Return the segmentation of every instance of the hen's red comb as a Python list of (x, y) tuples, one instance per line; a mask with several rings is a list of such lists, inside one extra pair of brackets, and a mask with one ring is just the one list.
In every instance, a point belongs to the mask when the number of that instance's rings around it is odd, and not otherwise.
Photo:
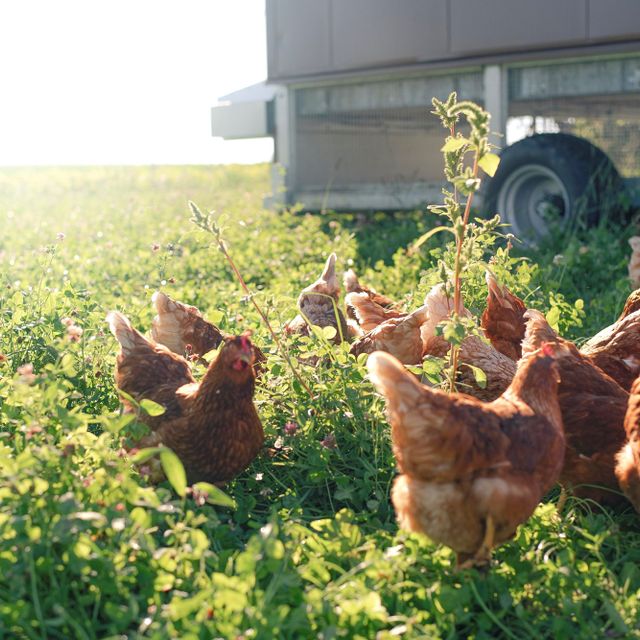
[(541, 344), (541, 351), (543, 355), (550, 357), (554, 357), (555, 355), (555, 350), (552, 344), (553, 343), (545, 342)]
[(248, 351), (251, 349), (251, 343), (247, 333), (240, 335), (241, 347), (243, 350)]

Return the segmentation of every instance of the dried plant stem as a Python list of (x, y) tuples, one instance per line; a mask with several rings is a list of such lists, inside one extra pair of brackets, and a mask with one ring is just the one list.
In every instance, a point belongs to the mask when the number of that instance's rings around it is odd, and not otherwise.
[(227, 260), (240, 284), (255, 308), (273, 338), (280, 353), (287, 363), (293, 373), (310, 397), (313, 397), (313, 393), (295, 367), (289, 355), (282, 345), (278, 337), (265, 314), (257, 303), (230, 255), (223, 243), (219, 242), (220, 249)]
[[(457, 241), (454, 272), (454, 313), (459, 315), (461, 311), (461, 280), (460, 276), (461, 268), (461, 254), (464, 241), (474, 193), (472, 191), (467, 198), (460, 235)], [(478, 169), (478, 160), (477, 153), (474, 157), (473, 170), (473, 179), (477, 179)]]
[(278, 350), (290, 368), (295, 377), (311, 398), (313, 398), (313, 393), (295, 367), (289, 355), (283, 346), (265, 314), (255, 300), (253, 294), (248, 287), (234, 261), (229, 253), (223, 240), (220, 227), (211, 219), (210, 215), (206, 216), (202, 214), (194, 202), (190, 202), (189, 205), (193, 214), (192, 222), (202, 229), (214, 235), (219, 249), (226, 259), (247, 297), (251, 302), (267, 328), (275, 342)]
[[(456, 240), (456, 249), (454, 269), (454, 314), (459, 317), (462, 311), (461, 290), (461, 254), (467, 228), (473, 196), (473, 191), (467, 198), (462, 224), (459, 236)], [(453, 344), (450, 351), (450, 362), (451, 376), (449, 382), (450, 392), (456, 392), (455, 382), (459, 359), (460, 345)], [(477, 179), (478, 169), (478, 157), (475, 153), (473, 167), (473, 179)]]

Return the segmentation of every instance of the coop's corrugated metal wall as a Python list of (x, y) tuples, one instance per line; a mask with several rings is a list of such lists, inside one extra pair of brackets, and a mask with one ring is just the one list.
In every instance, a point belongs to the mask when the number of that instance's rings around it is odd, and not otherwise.
[(408, 65), (469, 59), (492, 55), (530, 54), (536, 51), (548, 57), (557, 56), (560, 49), (628, 43), (640, 41), (640, 2), (636, 0), (430, 0), (267, 0), (268, 75), (271, 82), (280, 83), (298, 78), (369, 69), (381, 69)]

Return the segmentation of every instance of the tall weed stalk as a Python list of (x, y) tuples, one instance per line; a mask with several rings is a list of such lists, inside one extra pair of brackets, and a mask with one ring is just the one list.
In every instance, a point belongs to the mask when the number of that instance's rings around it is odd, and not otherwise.
[[(449, 390), (454, 391), (458, 364), (460, 344), (471, 328), (462, 316), (462, 305), (461, 288), (463, 275), (468, 269), (476, 240), (488, 233), (495, 233), (500, 221), (498, 216), (479, 225), (469, 225), (473, 199), (480, 186), (479, 169), (493, 177), (499, 164), (499, 157), (491, 151), (491, 146), (488, 141), (490, 114), (472, 101), (458, 101), (456, 92), (452, 92), (444, 102), (433, 97), (433, 113), (440, 118), (442, 124), (449, 133), (441, 150), (444, 157), (444, 174), (451, 187), (443, 189), (444, 200), (443, 204), (428, 206), (430, 211), (446, 219), (450, 224), (435, 228), (417, 240), (412, 249), (418, 248), (434, 233), (441, 230), (448, 230), (454, 235), (455, 249), (453, 271), (442, 260), (440, 268), (447, 295), (453, 298), (453, 311), (450, 318), (442, 327), (443, 335), (451, 345), (449, 365), (445, 372)], [(455, 129), (461, 117), (466, 121), (469, 132), (466, 136)], [(459, 198), (465, 199), (463, 204)]]

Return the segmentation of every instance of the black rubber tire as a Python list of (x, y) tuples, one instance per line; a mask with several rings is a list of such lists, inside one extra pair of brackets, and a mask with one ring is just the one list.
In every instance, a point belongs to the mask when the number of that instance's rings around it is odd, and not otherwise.
[(500, 164), (493, 178), (485, 178), (483, 188), (483, 209), (489, 217), (499, 213), (503, 221), (512, 225), (514, 234), (524, 241), (533, 242), (548, 234), (552, 228), (569, 229), (580, 223), (587, 226), (596, 224), (603, 213), (618, 222), (625, 220), (625, 185), (608, 156), (587, 140), (564, 133), (532, 135), (502, 150)]

